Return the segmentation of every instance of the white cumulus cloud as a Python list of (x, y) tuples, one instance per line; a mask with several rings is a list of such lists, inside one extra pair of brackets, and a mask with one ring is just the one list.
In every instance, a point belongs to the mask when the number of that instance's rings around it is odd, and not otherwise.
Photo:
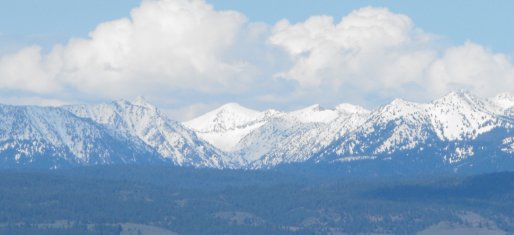
[(499, 53), (493, 53), (478, 44), (468, 42), (463, 45), (449, 48), (445, 51), (443, 56), (432, 63), (427, 72), (427, 86), (434, 95), (442, 95), (445, 91), (464, 88), (483, 96), (488, 96), (496, 94), (500, 92), (514, 92), (514, 67), (506, 55)]
[(62, 45), (56, 45), (48, 52), (44, 53), (39, 46), (30, 46), (13, 53), (0, 55), (0, 101), (15, 104), (50, 104), (130, 98), (143, 94), (178, 119), (187, 119), (227, 101), (236, 101), (254, 107), (295, 108), (314, 103), (333, 105), (343, 102), (352, 102), (373, 107), (395, 97), (417, 100), (431, 99), (452, 90), (465, 88), (485, 97), (500, 92), (514, 92), (514, 68), (509, 57), (471, 42), (460, 45), (445, 46), (444, 39), (418, 28), (409, 16), (392, 12), (385, 8), (366, 7), (355, 10), (338, 21), (329, 16), (313, 16), (302, 22), (292, 23), (285, 19), (273, 25), (249, 21), (243, 14), (235, 11), (218, 11), (203, 0), (143, 0), (140, 6), (132, 10), (128, 17), (101, 23), (84, 38), (75, 38)]
[(285, 20), (280, 21), (274, 26), (272, 34), (269, 38), (269, 43), (282, 49), (290, 55), (292, 66), (286, 70), (279, 72), (274, 76), (296, 81), (306, 92), (319, 89), (333, 92), (326, 96), (338, 96), (338, 93), (350, 93), (354, 96), (368, 96), (372, 94), (386, 98), (400, 97), (414, 99), (429, 99), (455, 89), (465, 88), (483, 95), (491, 95), (511, 85), (514, 79), (513, 66), (505, 55), (493, 53), (479, 45), (470, 43), (441, 50), (437, 45), (439, 37), (425, 32), (415, 26), (413, 22), (408, 16), (394, 13), (385, 8), (366, 7), (354, 11), (342, 18), (340, 22), (334, 22), (333, 18), (328, 16), (313, 16), (303, 22), (292, 24)]
[(46, 56), (36, 47), (30, 47), (13, 54), (4, 56), (0, 64), (0, 87), (39, 93), (47, 93), (70, 89), (88, 95), (97, 95), (105, 97), (116, 97), (144, 93), (172, 91), (182, 89), (189, 89), (207, 92), (221, 90), (226, 91), (230, 88), (241, 88), (251, 71), (251, 65), (239, 58), (229, 58), (232, 48), (237, 42), (240, 33), (246, 25), (246, 19), (242, 14), (232, 11), (216, 11), (202, 0), (144, 0), (138, 8), (133, 9), (129, 17), (103, 23), (90, 33), (88, 38), (71, 39), (66, 45), (55, 46)]

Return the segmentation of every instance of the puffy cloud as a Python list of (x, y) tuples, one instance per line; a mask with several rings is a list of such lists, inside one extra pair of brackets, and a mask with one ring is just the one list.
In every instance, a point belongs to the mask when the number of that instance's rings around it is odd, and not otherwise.
[(274, 33), (270, 39), (270, 43), (284, 47), (291, 55), (297, 55), (325, 49), (328, 47), (335, 47), (341, 50), (372, 50), (389, 46), (399, 45), (410, 42), (413, 38), (413, 24), (409, 17), (399, 14), (395, 14), (384, 8), (378, 8), (366, 7), (352, 12), (347, 16), (342, 18), (341, 22), (335, 25), (331, 16), (315, 16), (311, 17), (304, 22), (292, 25), (286, 20), (278, 22), (273, 29)]
[(14, 54), (5, 56), (0, 63), (1, 88), (16, 89), (39, 93), (51, 93), (64, 88), (89, 95), (99, 95), (105, 97), (115, 97), (160, 91), (171, 91), (181, 89), (200, 90), (206, 92), (221, 90), (226, 91), (233, 87), (241, 88), (250, 74), (251, 65), (245, 63), (244, 58), (228, 58), (232, 47), (236, 44), (243, 27), (247, 27), (245, 18), (241, 13), (230, 11), (216, 11), (202, 0), (144, 0), (140, 6), (132, 11), (129, 18), (124, 18), (100, 24), (86, 39), (72, 39), (66, 45), (54, 47), (48, 55), (42, 55), (38, 47), (29, 47)]
[(492, 53), (481, 46), (473, 43), (468, 42), (461, 46), (453, 47), (447, 49), (441, 58), (433, 62), (427, 72), (427, 76), (428, 80), (427, 84), (432, 94), (439, 95), (449, 90), (464, 88), (483, 96), (488, 96), (502, 92), (510, 92), (514, 91), (514, 68), (506, 55), (498, 53)]
[(506, 87), (512, 87), (513, 77), (513, 66), (505, 55), (492, 53), (478, 45), (471, 43), (443, 50), (437, 49), (438, 37), (424, 32), (416, 27), (408, 16), (393, 13), (384, 8), (365, 7), (354, 11), (335, 24), (330, 16), (314, 16), (303, 22), (291, 24), (286, 20), (279, 21), (274, 27), (269, 43), (282, 49), (288, 53), (293, 65), (287, 70), (278, 73), (274, 76), (295, 81), (305, 90), (301, 94), (311, 93), (315, 90), (325, 90), (327, 96), (338, 96), (338, 93), (350, 93), (361, 97), (372, 96), (387, 98), (401, 97), (413, 99), (429, 99), (455, 89), (465, 88), (476, 91), (483, 95), (491, 95)]
[(365, 91), (372, 91), (381, 88), (400, 89), (402, 84), (408, 83), (422, 73), (422, 68), (428, 66), (435, 56), (432, 51), (419, 48), (431, 40), (432, 36), (415, 28), (410, 18), (404, 15), (395, 14), (384, 8), (377, 8), (367, 7), (352, 12), (335, 25), (331, 16), (314, 16), (303, 22), (292, 25), (285, 20), (277, 23), (269, 40), (271, 44), (284, 48), (290, 55), (294, 63), (290, 69), (282, 73), (277, 74), (277, 76), (295, 80), (305, 87), (311, 88), (315, 86), (353, 86), (360, 87)]
[(32, 46), (23, 49), (13, 54), (7, 55), (0, 58), (0, 87), (14, 89), (19, 89), (32, 92), (41, 93), (55, 92), (59, 90), (59, 86), (56, 82), (54, 77), (55, 69), (50, 60), (42, 57), (40, 47)]
[(291, 108), (313, 103), (332, 105), (345, 101), (374, 106), (396, 97), (418, 100), (433, 98), (454, 89), (466, 88), (484, 96), (503, 91), (514, 91), (514, 69), (509, 58), (473, 43), (444, 48), (439, 44), (441, 39), (418, 28), (408, 16), (394, 13), (385, 8), (365, 7), (352, 12), (336, 23), (331, 16), (313, 16), (303, 22), (293, 24), (283, 19), (273, 26), (248, 21), (243, 14), (233, 11), (217, 11), (203, 0), (143, 0), (140, 6), (132, 10), (129, 17), (99, 24), (86, 38), (76, 38), (63, 45), (56, 45), (46, 54), (36, 45), (0, 57), (0, 101), (17, 104), (51, 104), (126, 98), (143, 95), (156, 102), (175, 118), (187, 119), (227, 101), (236, 101), (254, 107)]

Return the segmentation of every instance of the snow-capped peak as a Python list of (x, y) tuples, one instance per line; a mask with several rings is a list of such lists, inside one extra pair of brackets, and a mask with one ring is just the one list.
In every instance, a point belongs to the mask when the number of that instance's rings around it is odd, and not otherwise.
[(502, 100), (507, 100), (514, 101), (514, 95), (510, 94), (512, 93), (505, 92), (503, 93), (501, 93), (493, 97), (493, 99)]
[(196, 131), (201, 132), (225, 131), (237, 129), (248, 125), (262, 118), (262, 113), (258, 111), (247, 108), (242, 106), (237, 103), (228, 103), (218, 108), (211, 111), (201, 116), (186, 122), (183, 124)]
[(514, 113), (514, 97), (512, 94), (508, 93), (502, 93), (495, 96), (488, 99), (488, 100), (493, 106), (493, 111), (500, 114)]
[(338, 111), (335, 110), (322, 108), (319, 104), (315, 104), (299, 110), (293, 111), (287, 114), (289, 118), (302, 123), (328, 123), (336, 119), (339, 115)]
[(135, 105), (148, 108), (156, 109), (156, 106), (155, 106), (148, 101), (145, 97), (141, 96), (137, 96), (137, 97), (133, 99), (130, 103), (134, 105)]
[(182, 123), (187, 127), (197, 132), (197, 135), (218, 148), (225, 151), (233, 151), (239, 141), (250, 132), (263, 125), (268, 120), (283, 113), (274, 110), (258, 111), (247, 108), (235, 103), (228, 103), (201, 116), (189, 121)]
[(485, 105), (483, 101), (479, 98), (469, 92), (469, 91), (465, 90), (461, 90), (459, 91), (455, 91), (451, 92), (445, 96), (442, 97), (433, 101), (432, 104), (439, 105), (443, 105), (458, 106), (462, 107), (464, 106), (472, 108), (477, 108), (481, 109), (485, 108)]
[(407, 118), (412, 116), (412, 114), (418, 113), (422, 111), (424, 106), (423, 104), (408, 101), (401, 99), (395, 99), (388, 104), (381, 107), (375, 112), (375, 116), (377, 116), (384, 120), (388, 120), (402, 118)]
[(327, 109), (320, 106), (322, 105), (318, 104), (314, 104), (300, 110), (310, 111), (317, 112), (326, 110)]
[(496, 118), (491, 111), (491, 107), (483, 100), (464, 90), (456, 92), (452, 92), (442, 98), (434, 100), (430, 105), (427, 111), (430, 114), (433, 125), (439, 138), (449, 140), (460, 140), (464, 138), (473, 138), (482, 133), (490, 131), (495, 126)]
[(360, 106), (347, 103), (342, 103), (338, 105), (335, 108), (338, 112), (346, 114), (362, 114), (369, 113), (370, 111)]
[(283, 115), (284, 113), (280, 111), (273, 109), (269, 109), (264, 111), (261, 113), (265, 116), (263, 117), (269, 118)]

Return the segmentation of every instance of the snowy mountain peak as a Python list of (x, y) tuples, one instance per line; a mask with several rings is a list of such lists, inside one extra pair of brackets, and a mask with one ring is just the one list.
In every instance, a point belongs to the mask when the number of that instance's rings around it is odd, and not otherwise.
[(391, 102), (379, 108), (371, 113), (373, 120), (386, 123), (390, 121), (399, 119), (408, 120), (412, 122), (416, 122), (416, 121), (421, 115), (424, 111), (425, 105), (423, 104), (408, 101), (401, 99), (396, 99)]
[(325, 110), (326, 109), (320, 106), (322, 105), (316, 104), (309, 106), (301, 110), (309, 110), (315, 112), (317, 112)]
[(184, 125), (196, 131), (202, 132), (223, 131), (237, 129), (238, 127), (242, 127), (254, 122), (262, 118), (262, 113), (258, 111), (246, 108), (236, 103), (228, 103), (220, 107), (201, 116), (189, 121), (185, 122)]
[(514, 108), (514, 97), (512, 94), (508, 93), (502, 93), (488, 99), (489, 103), (490, 101), (494, 107), (496, 112), (501, 114), (505, 114), (507, 112), (511, 112)]
[(493, 97), (495, 99), (499, 99), (514, 100), (514, 95), (510, 94), (512, 93), (505, 92), (503, 93), (501, 93)]
[(224, 151), (233, 151), (239, 141), (250, 132), (263, 125), (268, 120), (282, 113), (274, 110), (267, 110), (262, 112), (246, 108), (236, 103), (229, 103), (194, 119), (183, 123), (187, 127), (197, 132), (197, 135), (211, 144)]
[(360, 106), (347, 103), (341, 103), (334, 108), (341, 113), (350, 114), (362, 114), (369, 113), (370, 111)]
[(396, 106), (411, 106), (415, 103), (399, 98), (397, 98), (393, 100), (389, 103), (389, 105)]
[(149, 102), (146, 98), (142, 96), (138, 96), (129, 103), (132, 103), (134, 105), (140, 106), (148, 108), (156, 108), (156, 106), (155, 106)]
[(234, 102), (230, 102), (223, 105), (218, 108), (220, 110), (229, 110), (240, 111), (251, 110), (243, 106), (238, 103)]
[(281, 116), (285, 114), (286, 113), (273, 109), (269, 109), (264, 111), (263, 110), (262, 115), (263, 115), (265, 119)]
[(466, 91), (452, 92), (442, 98), (434, 100), (429, 106), (428, 113), (430, 113), (432, 125), (439, 138), (445, 140), (453, 140), (472, 139), (481, 134), (489, 131), (497, 125), (497, 119), (494, 114), (496, 112), (492, 106), (487, 100), (481, 99)]
[(335, 110), (328, 109), (322, 108), (319, 104), (315, 104), (299, 110), (293, 111), (287, 114), (289, 118), (301, 123), (328, 123), (332, 121), (338, 117), (339, 113)]
[(451, 92), (445, 96), (442, 97), (433, 101), (432, 103), (437, 104), (443, 104), (457, 106), (473, 106), (479, 108), (477, 107), (482, 106), (484, 105), (482, 101), (477, 97), (466, 90), (462, 90), (458, 91), (455, 91)]
[(385, 112), (389, 112), (394, 113), (398, 115), (404, 115), (408, 113), (413, 113), (411, 112), (418, 111), (422, 106), (422, 104), (417, 103), (408, 101), (401, 99), (394, 99), (394, 100), (389, 103), (389, 104), (382, 106), (382, 107), (378, 109), (381, 110)]
[(457, 94), (462, 96), (466, 96), (473, 95), (468, 89), (460, 89), (452, 91), (448, 94)]

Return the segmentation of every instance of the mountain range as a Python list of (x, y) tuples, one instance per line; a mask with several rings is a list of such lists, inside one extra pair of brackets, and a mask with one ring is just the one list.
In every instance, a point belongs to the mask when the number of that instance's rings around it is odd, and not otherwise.
[(236, 103), (229, 103), (196, 118), (182, 123), (170, 119), (156, 107), (140, 96), (132, 101), (122, 100), (96, 105), (70, 105), (59, 107), (47, 107), (0, 105), (0, 163), (2, 168), (23, 167), (56, 168), (90, 165), (121, 164), (170, 164), (180, 166), (205, 167), (224, 169), (256, 169), (305, 165), (315, 167), (335, 166), (344, 172), (375, 173), (379, 172), (416, 173), (447, 172), (482, 172), (514, 169), (514, 95), (502, 94), (488, 98), (480, 98), (466, 91), (457, 91), (428, 103), (418, 103), (397, 99), (373, 110), (350, 104), (341, 104), (329, 109), (314, 105), (291, 112), (272, 110), (259, 111), (246, 108)]

